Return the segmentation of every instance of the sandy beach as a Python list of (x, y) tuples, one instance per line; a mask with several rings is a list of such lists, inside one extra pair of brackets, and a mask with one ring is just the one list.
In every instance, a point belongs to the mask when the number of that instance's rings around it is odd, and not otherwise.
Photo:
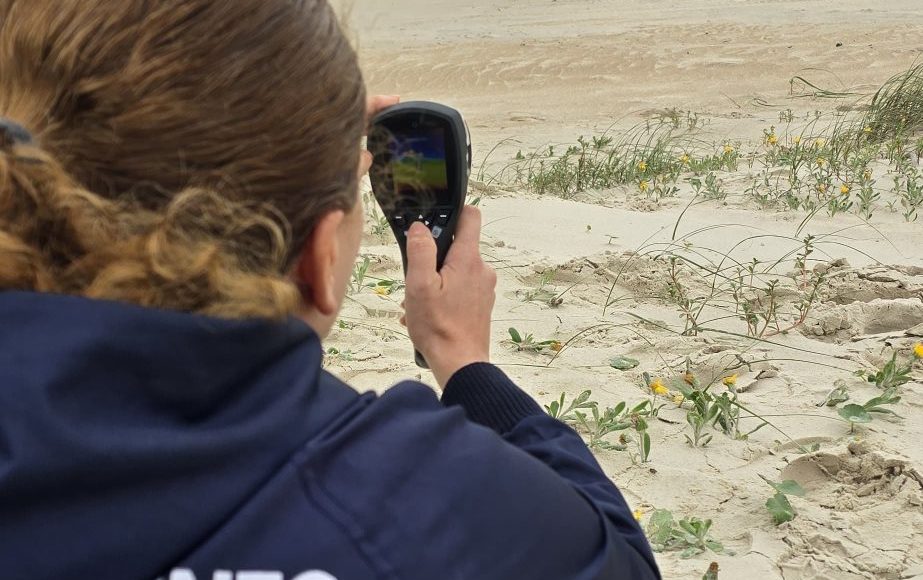
[[(485, 214), (483, 253), (500, 273), (494, 321), (493, 359), (542, 405), (589, 390), (599, 410), (649, 400), (658, 413), (645, 417), (652, 446), (647, 462), (640, 457), (634, 428), (609, 433), (596, 451), (600, 463), (647, 525), (658, 509), (714, 521), (709, 534), (726, 548), (683, 557), (679, 549), (657, 554), (665, 578), (697, 579), (716, 561), (721, 579), (923, 579), (923, 361), (914, 361), (913, 346), (923, 341), (923, 217), (908, 221), (887, 159), (875, 159), (855, 175), (828, 171), (818, 120), (856, 110), (861, 97), (917, 63), (923, 53), (923, 3), (913, 0), (882, 2), (851, 0), (691, 0), (682, 3), (627, 0), (348, 0), (337, 5), (359, 50), (370, 92), (445, 102), (464, 111), (475, 147), (472, 192)], [(431, 377), (414, 366), (411, 346), (399, 321), (402, 291), (370, 287), (402, 278), (398, 248), (371, 211), (362, 256), (369, 259), (331, 338), (327, 368), (361, 390), (411, 377), (433, 384)], [(662, 176), (646, 176), (646, 165), (627, 183), (568, 192), (536, 191), (526, 177), (537, 165), (513, 159), (576, 143), (579, 136), (614, 135), (650, 124), (674, 123), (689, 151), (666, 193), (653, 195)], [(854, 205), (788, 208), (754, 201), (761, 180), (781, 174), (779, 159), (801, 148), (802, 134), (813, 143), (808, 172), (813, 188), (834, 188)], [(708, 444), (691, 444), (689, 388), (734, 394), (741, 417), (734, 433), (708, 426)], [(851, 425), (838, 411), (881, 395), (885, 390), (855, 373), (878, 373), (896, 352), (899, 365), (910, 365), (909, 379), (894, 390), (901, 398), (869, 422)], [(797, 482), (804, 494), (789, 496), (795, 518), (777, 526), (764, 505), (775, 491), (763, 480)], [(863, 216), (856, 195), (867, 186), (880, 195)], [(535, 338), (535, 346), (512, 342), (510, 327)], [(713, 173), (716, 194), (703, 196), (702, 180)], [(836, 388), (850, 397), (836, 406), (825, 404)], [(772, 307), (766, 321), (767, 285), (775, 281)], [(627, 369), (613, 368), (616, 356), (635, 360)], [(901, 168), (912, 173), (920, 157), (908, 156)], [(694, 171), (696, 159), (707, 159), (716, 167)], [(660, 381), (667, 393), (653, 394), (648, 381)], [(758, 309), (752, 330), (745, 309)]]

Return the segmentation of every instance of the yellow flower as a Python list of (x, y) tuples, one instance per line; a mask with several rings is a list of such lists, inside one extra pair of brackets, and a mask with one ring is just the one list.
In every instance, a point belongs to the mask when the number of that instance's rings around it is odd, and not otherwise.
[(816, 164), (820, 167), (822, 167), (827, 163), (825, 158), (821, 157), (818, 157), (816, 160)]
[(684, 401), (685, 400), (684, 395), (678, 393), (673, 395), (673, 401), (677, 406), (681, 405)]
[(550, 349), (555, 352), (560, 352), (563, 348), (563, 344), (558, 341), (552, 341), (549, 346)]
[(847, 195), (850, 193), (851, 189), (847, 184), (842, 184), (840, 188), (840, 193), (843, 195)]
[(776, 145), (778, 141), (778, 139), (775, 133), (771, 133), (766, 136), (766, 143), (772, 146)]
[(642, 172), (646, 171), (647, 167), (647, 163), (644, 161), (642, 161), (638, 163), (637, 167), (640, 172)]
[(680, 155), (679, 161), (684, 165), (688, 165), (690, 162), (690, 157), (688, 154), (684, 153), (681, 157)]
[(729, 144), (725, 144), (723, 150), (725, 155), (729, 155), (733, 153), (735, 151), (734, 147)]
[(824, 195), (827, 191), (828, 186), (825, 184), (821, 183), (816, 186), (818, 192)]
[(728, 376), (723, 379), (723, 384), (729, 388), (733, 388), (737, 383), (738, 377), (737, 373), (732, 375)]
[(820, 148), (826, 145), (826, 140), (822, 138), (819, 138), (814, 141), (814, 147), (816, 148)]
[(797, 135), (793, 137), (793, 143), (796, 145), (800, 144), (800, 143), (802, 139), (800, 135)]
[(864, 133), (867, 134), (871, 134), (873, 131), (871, 126), (865, 126), (863, 130)]
[(639, 191), (644, 192), (648, 191), (649, 187), (649, 182), (646, 180), (642, 180), (639, 184)]
[(914, 356), (918, 358), (923, 359), (923, 343), (918, 343), (914, 345), (913, 350)]
[(382, 296), (388, 296), (390, 293), (390, 288), (389, 288), (385, 286), (375, 286), (374, 289), (375, 294)]
[(650, 387), (653, 393), (657, 395), (664, 395), (664, 396), (669, 394), (669, 390), (666, 388), (661, 379), (657, 378), (651, 382)]
[(639, 509), (637, 509), (633, 511), (633, 516), (636, 521), (640, 522), (643, 516), (644, 512)]

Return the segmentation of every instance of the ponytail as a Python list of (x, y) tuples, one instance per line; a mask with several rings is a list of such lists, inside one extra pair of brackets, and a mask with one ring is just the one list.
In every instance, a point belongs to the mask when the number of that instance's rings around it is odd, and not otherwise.
[(132, 202), (111, 202), (79, 186), (54, 159), (41, 150), (22, 126), (0, 118), (0, 289), (66, 293), (235, 318), (244, 317), (282, 318), (295, 311), (300, 301), (296, 286), (282, 274), (288, 243), (284, 220), (267, 206), (234, 202), (209, 189), (188, 189), (173, 197), (161, 211), (145, 209)]

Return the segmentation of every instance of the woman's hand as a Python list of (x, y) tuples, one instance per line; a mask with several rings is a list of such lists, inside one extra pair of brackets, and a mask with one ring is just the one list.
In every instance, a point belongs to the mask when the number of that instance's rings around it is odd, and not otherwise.
[[(366, 127), (371, 121), (379, 112), (400, 102), (400, 96), (395, 96), (376, 95), (368, 97), (367, 101), (366, 118)], [(360, 154), (359, 168), (358, 173), (360, 178), (368, 173), (373, 163), (373, 155), (368, 151), (363, 149)]]
[(477, 208), (466, 206), (461, 214), (454, 242), (449, 251), (441, 271), (436, 270), (436, 245), (429, 230), (421, 222), (414, 223), (408, 233), (407, 248), (408, 266), (406, 278), (405, 323), (414, 344), (428, 362), (438, 383), (444, 388), (453, 374), (468, 364), (489, 361), (491, 316), (495, 300), (496, 272), (481, 259), (479, 247), (481, 215)]

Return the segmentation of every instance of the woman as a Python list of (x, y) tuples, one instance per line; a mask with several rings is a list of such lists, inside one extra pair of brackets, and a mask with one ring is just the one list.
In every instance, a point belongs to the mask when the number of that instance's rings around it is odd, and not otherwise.
[(425, 386), (405, 381), (381, 396), (357, 393), (321, 369), (321, 345), (341, 305), (362, 235), (363, 214), (356, 183), (369, 158), (359, 150), (367, 101), (356, 58), (324, 0), (0, 0), (0, 552), (0, 578), (18, 579), (262, 580), (658, 578), (654, 557), (624, 501), (575, 432), (549, 417), (489, 361), (489, 324), (495, 277), (478, 255), (479, 213), (467, 208), (446, 266), (437, 274), (433, 241), (421, 224), (410, 230), (405, 322), (416, 347), (427, 357), (443, 390), (441, 402)]

